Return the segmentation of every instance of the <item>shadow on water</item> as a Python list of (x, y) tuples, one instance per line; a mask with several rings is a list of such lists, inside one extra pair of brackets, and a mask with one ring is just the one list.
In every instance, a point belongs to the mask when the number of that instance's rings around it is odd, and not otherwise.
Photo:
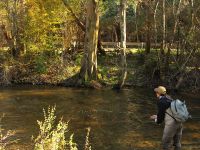
[[(29, 150), (33, 148), (31, 143), (31, 136), (34, 135), (36, 136), (38, 132), (38, 128), (36, 120), (40, 120), (43, 119), (43, 113), (42, 109), (56, 104), (58, 117), (62, 117), (66, 121), (70, 120), (69, 127), (70, 125), (70, 132), (75, 134), (75, 140), (78, 144), (80, 149), (83, 149), (86, 133), (86, 128), (91, 127), (90, 141), (94, 150), (156, 150), (160, 148), (160, 141), (161, 139), (163, 126), (158, 126), (149, 120), (149, 116), (156, 112), (156, 101), (151, 90), (137, 89), (126, 89), (122, 91), (104, 90), (76, 89), (57, 87), (40, 87), (22, 86), (24, 87), (0, 88), (0, 114), (5, 113), (6, 115), (2, 127), (8, 130), (16, 130), (16, 138), (20, 139), (19, 143), (12, 145), (7, 149), (12, 149)], [(185, 124), (183, 140), (183, 150), (187, 150), (200, 149), (200, 119), (189, 121)], [(200, 116), (199, 108), (200, 108), (199, 98), (181, 95), (180, 97), (188, 103), (192, 115)]]

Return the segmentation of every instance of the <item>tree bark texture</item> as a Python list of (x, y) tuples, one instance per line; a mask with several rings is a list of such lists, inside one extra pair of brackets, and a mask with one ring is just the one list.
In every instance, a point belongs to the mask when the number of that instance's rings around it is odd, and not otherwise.
[(121, 53), (121, 69), (119, 82), (118, 85), (119, 83), (119, 88), (122, 88), (125, 82), (127, 75), (127, 69), (126, 54), (126, 8), (127, 0), (121, 0), (121, 4), (120, 19), (121, 36), (121, 41), (120, 45)]
[(166, 0), (162, 0), (162, 18), (163, 20), (162, 19), (163, 23), (162, 40), (161, 49), (161, 54), (164, 54), (165, 47), (166, 41), (166, 7), (165, 9), (166, 5)]
[(150, 53), (151, 45), (151, 17), (152, 13), (150, 8), (151, 6), (149, 5), (151, 5), (149, 1), (147, 1), (145, 5), (146, 13), (146, 46), (145, 50), (146, 54), (149, 54)]
[(97, 78), (97, 47), (98, 41), (99, 23), (99, 15), (98, 10), (99, 0), (88, 0), (86, 4), (87, 15), (86, 20), (86, 29), (85, 40), (84, 55), (80, 72), (80, 76), (83, 81), (87, 81), (96, 80)]

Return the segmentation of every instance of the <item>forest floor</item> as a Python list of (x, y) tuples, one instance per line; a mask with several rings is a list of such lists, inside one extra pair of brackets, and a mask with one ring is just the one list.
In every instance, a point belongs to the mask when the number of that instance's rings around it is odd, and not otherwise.
[[(42, 85), (46, 84), (53, 85), (57, 85), (61, 83), (65, 80), (70, 78), (78, 73), (81, 65), (81, 61), (83, 54), (82, 52), (73, 52), (69, 54), (56, 54), (51, 52), (35, 53), (30, 52), (26, 54), (21, 56), (18, 60), (10, 58), (9, 54), (5, 53), (1, 53), (0, 60), (1, 65), (0, 68), (0, 85), (19, 84), (25, 84)], [(175, 84), (175, 80), (170, 77), (177, 72), (177, 68), (172, 62), (170, 65), (169, 76), (164, 80), (166, 81), (161, 81), (159, 73), (158, 54), (158, 50), (152, 50), (150, 54), (146, 55), (143, 49), (129, 49), (127, 56), (127, 69), (128, 73), (125, 85), (126, 87), (143, 86), (152, 87), (161, 84), (169, 86), (171, 89)], [(103, 55), (98, 55), (98, 76), (100, 83), (106, 86), (111, 87), (118, 82), (120, 66), (120, 56), (119, 52), (110, 51)], [(193, 77), (188, 79), (183, 86), (190, 87), (194, 90), (194, 86), (199, 87), (199, 79), (200, 78), (196, 79), (196, 73)], [(188, 72), (192, 72), (191, 68)], [(200, 72), (198, 71), (198, 72), (200, 76)]]

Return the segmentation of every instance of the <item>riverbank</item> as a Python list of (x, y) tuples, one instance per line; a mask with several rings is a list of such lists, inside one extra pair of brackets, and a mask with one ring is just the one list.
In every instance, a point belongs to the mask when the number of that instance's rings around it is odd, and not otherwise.
[[(56, 54), (48, 51), (46, 52), (39, 53), (31, 52), (27, 53), (16, 60), (12, 59), (7, 52), (1, 53), (0, 61), (2, 65), (0, 67), (0, 86), (19, 85), (23, 84), (40, 85), (67, 86), (78, 86), (74, 84), (66, 84), (65, 81), (68, 80), (74, 76), (79, 73), (83, 52), (74, 52), (63, 54)], [(161, 84), (166, 86), (168, 89), (193, 91), (191, 92), (197, 93), (200, 89), (200, 71), (193, 67), (189, 65), (186, 69), (186, 73), (182, 74), (183, 73), (176, 70), (178, 69), (174, 61), (170, 64), (168, 73), (163, 78), (161, 69), (159, 65), (159, 59), (157, 50), (152, 50), (150, 54), (145, 54), (144, 50), (140, 49), (131, 49), (127, 55), (127, 69), (128, 73), (125, 85), (126, 88), (139, 87), (147, 87), (151, 88)], [(119, 71), (120, 67), (120, 56), (119, 52), (107, 52), (106, 55), (98, 55), (98, 82), (86, 83), (82, 87), (90, 87), (91, 83), (93, 87), (106, 87), (111, 88), (115, 86), (118, 82)], [(180, 84), (178, 89), (176, 89), (177, 84)], [(97, 84), (101, 82), (101, 86)]]

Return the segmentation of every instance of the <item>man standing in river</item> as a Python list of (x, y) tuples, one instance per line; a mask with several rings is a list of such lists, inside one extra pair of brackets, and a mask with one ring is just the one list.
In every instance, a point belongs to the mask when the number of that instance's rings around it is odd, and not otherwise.
[(171, 101), (172, 101), (170, 97), (168, 95), (167, 97), (166, 88), (162, 86), (160, 86), (156, 88), (155, 87), (154, 91), (158, 99), (157, 106), (158, 107), (158, 111), (157, 115), (153, 115), (149, 118), (156, 120), (154, 121), (158, 124), (161, 124), (164, 120), (165, 124), (162, 140), (162, 150), (171, 150), (173, 147), (174, 145), (174, 150), (181, 150), (181, 146), (182, 128), (182, 123), (176, 121), (174, 117), (173, 119), (173, 116), (169, 115), (168, 111), (170, 110)]

